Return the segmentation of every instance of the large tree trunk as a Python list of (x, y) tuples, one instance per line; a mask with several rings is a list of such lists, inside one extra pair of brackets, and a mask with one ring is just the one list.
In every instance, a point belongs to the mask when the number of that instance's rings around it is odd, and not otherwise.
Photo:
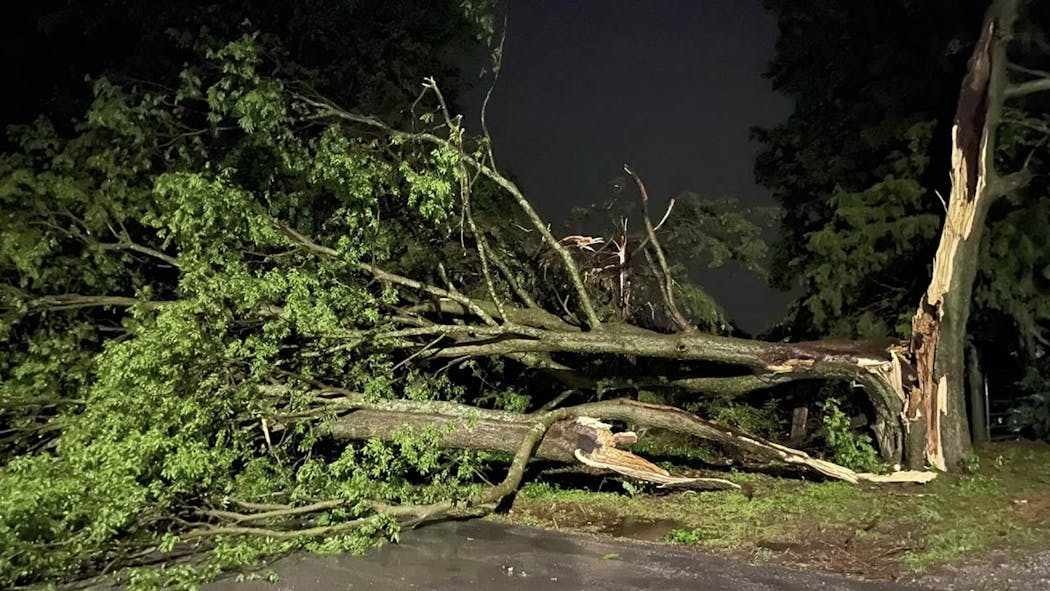
[(981, 238), (990, 204), (1002, 193), (994, 168), (995, 136), (1003, 101), (1006, 49), (1018, 8), (1018, 0), (996, 0), (988, 10), (962, 86), (952, 131), (952, 187), (939, 245), (935, 256), (931, 281), (914, 318), (912, 346), (917, 382), (910, 388), (905, 415), (908, 466), (916, 470), (926, 462), (941, 470), (958, 467), (971, 451), (970, 436), (965, 409), (965, 360), (966, 330)]
[[(626, 422), (640, 426), (657, 428), (714, 442), (737, 449), (759, 460), (796, 466), (814, 471), (826, 477), (852, 482), (926, 482), (934, 476), (929, 473), (899, 473), (895, 476), (858, 473), (830, 462), (811, 457), (805, 452), (784, 446), (669, 406), (648, 404), (626, 399), (604, 401), (527, 414), (490, 410), (450, 402), (393, 400), (370, 402), (361, 394), (343, 390), (318, 393), (318, 398), (328, 410), (337, 412), (341, 415), (325, 424), (328, 435), (342, 439), (371, 439), (394, 440), (398, 433), (408, 429), (434, 433), (438, 447), (462, 449), (480, 449), (515, 453), (537, 425), (545, 426), (533, 453), (534, 457), (570, 463), (584, 460), (579, 456), (598, 460), (606, 467), (638, 478), (638, 472), (623, 472), (625, 458), (621, 455), (612, 460), (607, 452), (618, 444), (631, 444), (635, 439), (634, 434), (611, 434), (607, 437), (597, 436), (592, 423), (580, 425), (580, 420), (596, 418)], [(635, 456), (626, 455), (628, 467), (645, 461)], [(640, 479), (653, 480), (643, 474)]]
[(727, 392), (742, 388), (753, 390), (768, 385), (803, 379), (833, 379), (848, 380), (865, 388), (875, 411), (874, 429), (883, 459), (891, 465), (901, 463), (903, 448), (902, 416), (904, 396), (902, 375), (912, 375), (907, 365), (905, 344), (895, 341), (823, 341), (792, 343), (775, 343), (726, 337), (696, 332), (673, 334), (657, 333), (631, 326), (606, 324), (601, 331), (585, 332), (518, 327), (511, 329), (478, 329), (473, 338), (484, 335), (493, 337), (481, 342), (474, 340), (433, 350), (432, 357), (459, 358), (473, 356), (502, 355), (549, 370), (563, 380), (580, 379), (570, 368), (550, 363), (549, 358), (527, 357), (523, 354), (575, 353), (589, 355), (618, 355), (721, 363), (750, 369), (755, 374), (722, 378), (704, 378), (671, 380), (664, 383), (677, 388)]

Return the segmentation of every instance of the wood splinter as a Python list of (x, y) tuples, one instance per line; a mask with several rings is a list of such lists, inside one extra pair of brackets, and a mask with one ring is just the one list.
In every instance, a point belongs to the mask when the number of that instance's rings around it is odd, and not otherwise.
[(612, 433), (610, 425), (592, 417), (578, 417), (570, 429), (579, 435), (579, 448), (574, 450), (575, 457), (582, 463), (591, 467), (612, 471), (638, 480), (656, 483), (664, 487), (669, 486), (710, 489), (741, 489), (740, 485), (724, 479), (714, 478), (698, 478), (673, 475), (666, 470), (633, 453), (619, 448), (620, 445), (629, 445), (637, 442), (637, 435), (633, 432)]

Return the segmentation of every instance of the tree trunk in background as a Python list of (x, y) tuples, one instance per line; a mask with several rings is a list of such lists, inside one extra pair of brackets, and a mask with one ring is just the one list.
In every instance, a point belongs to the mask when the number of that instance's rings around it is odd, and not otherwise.
[(994, 168), (995, 134), (1002, 108), (1007, 45), (1018, 10), (1018, 0), (996, 0), (988, 10), (961, 89), (952, 131), (952, 186), (939, 245), (935, 256), (931, 281), (913, 320), (912, 352), (914, 356), (916, 383), (910, 388), (905, 415), (907, 458), (909, 468), (921, 468), (924, 462), (941, 470), (957, 468), (971, 451), (970, 436), (966, 413), (965, 365), (966, 330), (982, 232), (990, 205), (1000, 193)]
[(983, 377), (979, 362), (977, 348), (971, 343), (968, 348), (968, 382), (970, 397), (970, 426), (973, 443), (984, 442), (988, 440), (988, 429), (983, 386)]

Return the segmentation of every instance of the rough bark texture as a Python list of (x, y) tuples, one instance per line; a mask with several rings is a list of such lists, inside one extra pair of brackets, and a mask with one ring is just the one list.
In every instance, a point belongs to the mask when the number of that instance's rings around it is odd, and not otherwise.
[(952, 188), (930, 283), (913, 320), (912, 349), (918, 381), (909, 388), (906, 415), (909, 466), (916, 469), (924, 461), (941, 470), (958, 467), (972, 449), (965, 410), (965, 355), (966, 331), (973, 285), (977, 270), (978, 251), (988, 209), (997, 195), (994, 165), (995, 133), (1001, 111), (1006, 61), (1005, 50), (1017, 12), (1018, 0), (997, 0), (988, 10), (961, 89), (952, 131)]
[[(536, 425), (543, 425), (545, 431), (537, 441), (535, 453), (538, 457), (565, 462), (581, 461), (580, 453), (593, 457), (595, 435), (578, 429), (577, 420), (581, 418), (624, 421), (638, 426), (653, 427), (696, 437), (734, 447), (762, 460), (800, 466), (828, 477), (855, 483), (861, 481), (884, 482), (888, 477), (858, 473), (833, 463), (811, 457), (805, 453), (705, 419), (670, 406), (647, 404), (625, 399), (590, 403), (528, 415), (488, 410), (446, 402), (389, 401), (369, 402), (356, 392), (339, 392), (337, 397), (324, 396), (326, 406), (348, 411), (328, 424), (328, 433), (337, 438), (358, 439), (376, 438), (390, 440), (399, 430), (430, 428), (438, 434), (441, 447), (495, 450), (509, 452), (520, 451), (522, 442), (535, 432)], [(924, 482), (933, 476), (925, 474), (901, 474), (891, 478), (900, 481)], [(615, 469), (616, 460), (608, 460), (608, 467)]]
[[(530, 429), (531, 424), (525, 421), (515, 422), (457, 417), (445, 414), (423, 413), (362, 409), (354, 411), (333, 422), (329, 428), (329, 433), (335, 438), (359, 440), (375, 438), (388, 441), (395, 433), (408, 427), (415, 429), (434, 429), (439, 435), (438, 446), (447, 449), (474, 449), (514, 453)], [(535, 451), (536, 458), (568, 463), (575, 462), (574, 451), (580, 447), (579, 436), (570, 429), (573, 420), (568, 419), (552, 424)]]
[[(743, 384), (757, 385), (803, 379), (847, 379), (864, 387), (876, 411), (875, 431), (883, 458), (890, 464), (901, 463), (902, 443), (901, 414), (903, 410), (902, 376), (912, 373), (904, 358), (905, 345), (894, 341), (826, 341), (791, 343), (774, 343), (726, 337), (695, 332), (672, 334), (661, 334), (637, 328), (606, 323), (601, 331), (575, 332), (544, 330), (522, 331), (520, 336), (509, 335), (503, 338), (469, 342), (462, 341), (447, 347), (434, 350), (433, 357), (454, 358), (488, 355), (519, 355), (523, 353), (573, 353), (589, 355), (619, 355), (695, 361), (710, 361), (746, 367), (760, 374), (754, 378), (722, 378), (727, 390), (731, 391)], [(701, 390), (703, 381), (692, 384), (683, 382)], [(713, 388), (716, 382), (710, 381), (706, 385)]]

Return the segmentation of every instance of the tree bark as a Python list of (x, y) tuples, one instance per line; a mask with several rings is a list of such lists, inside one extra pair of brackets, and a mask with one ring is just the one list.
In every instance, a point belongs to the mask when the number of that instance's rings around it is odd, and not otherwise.
[[(428, 429), (438, 437), (438, 445), (446, 448), (479, 449), (514, 452), (539, 424), (546, 429), (536, 448), (537, 457), (566, 462), (577, 462), (580, 450), (590, 451), (594, 437), (574, 427), (575, 420), (582, 418), (623, 421), (639, 426), (652, 427), (700, 438), (737, 448), (759, 459), (807, 468), (828, 477), (855, 483), (862, 481), (882, 482), (888, 479), (878, 475), (857, 473), (842, 466), (812, 457), (805, 453), (705, 419), (673, 407), (642, 403), (625, 399), (588, 403), (545, 412), (522, 414), (490, 410), (450, 402), (393, 400), (370, 402), (361, 394), (334, 389), (335, 397), (322, 393), (320, 398), (327, 409), (342, 409), (343, 414), (327, 423), (326, 430), (333, 437), (347, 439), (392, 439), (398, 431), (405, 429)], [(926, 474), (900, 474), (895, 480), (926, 482), (931, 476)], [(276, 417), (278, 421), (296, 419)]]
[(983, 386), (983, 377), (979, 362), (977, 348), (971, 343), (968, 348), (968, 382), (970, 397), (970, 421), (971, 433), (974, 443), (984, 442), (988, 440), (987, 422)]
[[(465, 418), (444, 414), (362, 409), (347, 414), (333, 421), (327, 428), (329, 435), (339, 439), (362, 440), (373, 439), (390, 440), (394, 434), (406, 428), (417, 430), (433, 429), (437, 435), (439, 448), (448, 449), (471, 449), (514, 453), (531, 428), (531, 424), (524, 418), (514, 422), (489, 419)], [(569, 428), (573, 420), (567, 419), (553, 424), (542, 439), (535, 452), (535, 458), (567, 463), (575, 462), (574, 450), (580, 447), (576, 434)]]

